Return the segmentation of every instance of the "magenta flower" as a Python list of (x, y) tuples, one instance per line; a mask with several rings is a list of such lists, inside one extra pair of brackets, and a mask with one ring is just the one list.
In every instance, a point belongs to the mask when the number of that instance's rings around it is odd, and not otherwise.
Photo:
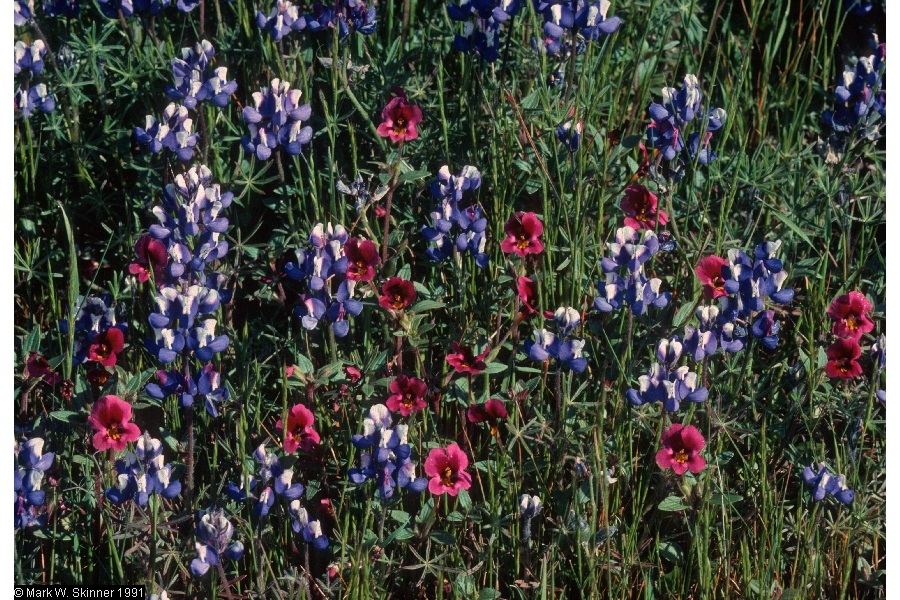
[(426, 476), (431, 477), (428, 485), (429, 491), (435, 495), (449, 494), (456, 497), (461, 489), (468, 490), (471, 486), (471, 477), (465, 470), (469, 463), (469, 459), (457, 444), (453, 443), (445, 448), (435, 448), (431, 450), (425, 462), (424, 468)]
[(497, 435), (498, 431), (499, 422), (508, 419), (508, 412), (501, 400), (495, 399), (491, 399), (482, 405), (474, 404), (468, 408), (467, 415), (468, 420), (472, 423), (481, 423), (485, 422), (489, 423), (491, 435)]
[(520, 301), (520, 313), (523, 317), (527, 317), (537, 313), (538, 311), (536, 307), (538, 298), (538, 292), (536, 282), (524, 276), (520, 276), (517, 280), (517, 294)]
[(30, 351), (25, 363), (24, 376), (25, 379), (34, 378), (42, 379), (47, 383), (53, 386), (59, 385), (63, 378), (51, 368), (46, 358), (42, 355), (34, 351)]
[(715, 255), (711, 255), (701, 259), (694, 271), (700, 281), (703, 285), (703, 290), (704, 296), (708, 299), (714, 299), (724, 296), (728, 296), (728, 292), (725, 289), (725, 281), (722, 275), (722, 268), (730, 265), (727, 259)]
[(874, 324), (868, 316), (872, 309), (872, 305), (865, 295), (857, 291), (852, 291), (847, 294), (841, 295), (835, 298), (827, 311), (827, 315), (833, 320), (832, 333), (838, 337), (859, 340), (864, 333), (868, 333), (874, 329)]
[(663, 227), (668, 221), (668, 215), (663, 211), (658, 209), (658, 197), (641, 184), (628, 186), (625, 190), (625, 195), (621, 200), (620, 206), (627, 215), (624, 220), (624, 224), (636, 230), (644, 229), (655, 230), (657, 223)]
[(418, 138), (418, 133), (416, 126), (422, 121), (422, 113), (418, 106), (409, 104), (404, 94), (394, 98), (386, 105), (382, 112), (383, 121), (377, 128), (377, 132), (380, 136), (390, 138), (392, 142), (399, 142), (408, 141)]
[(87, 360), (91, 361), (95, 361), (106, 367), (116, 366), (117, 356), (124, 348), (124, 337), (122, 331), (116, 327), (111, 327), (105, 331), (96, 335), (92, 344), (88, 347)]
[(423, 380), (415, 377), (410, 377), (400, 374), (389, 384), (389, 389), (392, 395), (388, 397), (385, 403), (388, 409), (395, 412), (399, 411), (404, 418), (412, 413), (424, 409), (427, 405), (424, 399), (427, 392), (427, 386)]
[(382, 295), (379, 299), (379, 304), (383, 307), (390, 310), (401, 310), (409, 307), (415, 301), (417, 294), (413, 283), (400, 277), (390, 277), (382, 286)]
[(156, 283), (160, 283), (163, 276), (163, 269), (168, 265), (168, 253), (165, 245), (161, 242), (152, 238), (148, 233), (140, 237), (135, 244), (134, 249), (137, 259), (128, 266), (129, 272), (137, 277), (139, 282), (146, 282), (150, 277), (151, 272)]
[(543, 225), (539, 218), (532, 212), (525, 213), (517, 212), (504, 224), (504, 230), (507, 236), (501, 243), (501, 250), (507, 254), (514, 253), (523, 258), (529, 254), (540, 254), (544, 248), (544, 244), (539, 238), (543, 231)]
[(663, 469), (672, 468), (676, 474), (681, 475), (688, 470), (696, 474), (705, 468), (707, 461), (699, 454), (705, 445), (705, 440), (696, 427), (690, 425), (686, 426), (676, 423), (662, 434), (661, 443), (663, 447), (656, 455), (656, 461), (659, 467)]
[(292, 407), (288, 413), (287, 426), (285, 431), (281, 418), (276, 422), (276, 428), (284, 430), (284, 450), (287, 454), (291, 454), (299, 449), (309, 451), (320, 442), (320, 437), (317, 431), (313, 428), (314, 420), (313, 413), (303, 405), (298, 404)]
[(451, 346), (453, 352), (447, 355), (446, 360), (455, 370), (458, 374), (466, 374), (477, 375), (486, 369), (486, 364), (483, 360), (489, 352), (489, 348), (487, 348), (479, 355), (475, 356), (471, 348), (460, 344), (454, 341)]
[(347, 268), (346, 275), (347, 279), (354, 281), (372, 281), (375, 277), (375, 272), (374, 267), (380, 263), (380, 258), (374, 243), (368, 240), (360, 240), (357, 238), (349, 238), (344, 246), (344, 253), (349, 263)]
[(131, 405), (115, 395), (108, 395), (100, 398), (94, 405), (88, 420), (89, 425), (95, 430), (92, 440), (94, 448), (101, 451), (112, 448), (118, 451), (124, 450), (129, 442), (137, 441), (141, 435), (140, 429), (136, 424), (129, 422), (132, 418), (132, 409)]
[(863, 375), (862, 366), (857, 362), (861, 355), (861, 349), (857, 339), (851, 338), (840, 338), (826, 350), (826, 355), (828, 360), (824, 367), (825, 374), (832, 378), (850, 379)]

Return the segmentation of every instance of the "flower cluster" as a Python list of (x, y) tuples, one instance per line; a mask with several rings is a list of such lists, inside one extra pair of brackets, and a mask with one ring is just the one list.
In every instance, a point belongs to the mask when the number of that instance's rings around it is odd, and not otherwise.
[(198, 514), (198, 524), (196, 528), (197, 541), (194, 545), (199, 556), (191, 562), (190, 570), (197, 577), (204, 576), (211, 566), (216, 566), (220, 564), (223, 556), (235, 561), (239, 560), (243, 554), (244, 548), (240, 541), (231, 542), (234, 531), (233, 526), (224, 513), (223, 509), (217, 509)]
[[(111, 19), (119, 19), (120, 17), (129, 17), (135, 14), (147, 14), (153, 16), (159, 14), (164, 8), (168, 8), (171, 4), (173, 0), (97, 0), (103, 15)], [(177, 0), (175, 4), (178, 10), (183, 13), (189, 13), (200, 4), (200, 0)]]
[(312, 140), (312, 128), (303, 124), (312, 116), (309, 104), (299, 104), (302, 91), (290, 88), (290, 83), (274, 78), (270, 87), (262, 87), (259, 92), (253, 92), (253, 106), (245, 106), (242, 113), (243, 118), (249, 129), (249, 136), (242, 137), (242, 144), (245, 151), (255, 155), (260, 161), (269, 159), (273, 151), (280, 146), (290, 155), (299, 155), (303, 146)]
[(453, 45), (457, 51), (478, 54), (484, 61), (493, 62), (499, 58), (500, 34), (500, 25), (510, 18), (515, 16), (521, 10), (521, 0), (464, 0), (458, 4), (448, 4), (447, 13), (451, 20), (459, 22), (465, 22), (462, 34), (455, 34)]
[(49, 0), (44, 2), (43, 7), (45, 14), (50, 17), (65, 17), (71, 19), (77, 18), (80, 12), (80, 5), (79, 0)]
[(685, 327), (685, 347), (698, 360), (716, 351), (717, 346), (721, 346), (723, 351), (738, 352), (744, 347), (748, 332), (767, 348), (772, 349), (777, 346), (780, 323), (775, 320), (773, 310), (765, 308), (764, 300), (768, 298), (773, 302), (784, 304), (792, 301), (794, 294), (792, 289), (782, 287), (788, 276), (781, 260), (774, 256), (781, 247), (781, 240), (759, 244), (755, 249), (753, 260), (738, 248), (729, 250), (727, 259), (712, 255), (701, 260), (694, 270), (704, 287), (704, 296), (711, 299), (719, 298), (720, 307), (700, 307), (696, 313), (700, 323), (700, 328), (689, 325)]
[(381, 261), (374, 243), (369, 240), (350, 238), (344, 226), (318, 223), (314, 227), (309, 238), (310, 249), (296, 249), (297, 263), (289, 262), (285, 267), (285, 272), (292, 280), (306, 282), (307, 292), (301, 295), (301, 304), (294, 309), (304, 328), (311, 330), (316, 328), (320, 320), (327, 317), (336, 337), (345, 337), (349, 331), (349, 316), (359, 316), (363, 307), (362, 302), (354, 298), (357, 283), (361, 281), (372, 281), (375, 277), (375, 268)]
[(664, 339), (657, 344), (657, 362), (652, 365), (648, 373), (639, 377), (640, 390), (630, 389), (626, 392), (626, 399), (633, 405), (638, 406), (659, 401), (668, 412), (676, 412), (682, 402), (704, 402), (708, 396), (708, 391), (704, 386), (698, 385), (698, 375), (685, 365), (679, 367), (678, 363), (683, 353), (684, 345), (677, 335), (668, 340)]
[(581, 322), (581, 317), (576, 309), (569, 307), (560, 307), (554, 314), (557, 331), (556, 335), (542, 328), (534, 331), (534, 340), (527, 340), (524, 345), (524, 350), (532, 360), (542, 362), (552, 358), (557, 360), (560, 367), (569, 369), (577, 373), (581, 373), (586, 369), (587, 361), (582, 355), (585, 341), (576, 339), (567, 339), (570, 335)]
[(601, 35), (608, 35), (615, 32), (623, 22), (618, 16), (608, 17), (607, 14), (611, 4), (610, 0), (589, 1), (585, 0), (533, 0), (536, 11), (543, 16), (543, 47), (545, 52), (551, 55), (566, 54), (573, 51), (569, 31), (577, 35), (576, 52), (583, 43), (598, 40)]
[(806, 484), (813, 489), (813, 500), (817, 502), (821, 500), (827, 495), (832, 496), (845, 505), (851, 504), (855, 496), (855, 491), (848, 488), (846, 483), (846, 479), (844, 475), (834, 475), (825, 464), (820, 462), (817, 469), (815, 465), (803, 468), (802, 476)]
[(134, 138), (140, 144), (147, 147), (150, 152), (157, 154), (166, 149), (173, 153), (181, 162), (187, 162), (192, 159), (194, 150), (199, 140), (199, 135), (193, 131), (193, 121), (190, 117), (187, 107), (171, 103), (164, 109), (161, 121), (151, 115), (145, 116), (145, 128), (135, 127), (134, 132)]
[(46, 499), (46, 494), (41, 488), (44, 474), (51, 466), (54, 460), (54, 453), (43, 453), (44, 439), (37, 437), (16, 445), (14, 492), (15, 490), (15, 530), (31, 527), (41, 527), (46, 523), (47, 515), (43, 509)]
[[(45, 83), (32, 84), (32, 78), (42, 75), (44, 64), (43, 58), (47, 52), (47, 48), (42, 40), (35, 40), (30, 46), (21, 41), (16, 41), (14, 49), (15, 53), (14, 74), (20, 75), (25, 79), (24, 85), (17, 88), (14, 99), (14, 109), (26, 119), (36, 110), (46, 113), (52, 112), (55, 108), (55, 100), (49, 93)], [(17, 2), (16, 7), (23, 6)], [(17, 18), (20, 13), (16, 12)]]
[(350, 441), (356, 448), (363, 451), (360, 457), (360, 468), (350, 468), (348, 475), (352, 482), (359, 485), (370, 479), (377, 479), (379, 492), (382, 498), (391, 498), (395, 487), (404, 488), (416, 493), (423, 491), (428, 484), (427, 479), (415, 477), (415, 464), (411, 458), (411, 450), (407, 440), (408, 426), (401, 424), (393, 425), (389, 409), (384, 404), (376, 404), (369, 409), (369, 416), (363, 420), (363, 434), (354, 435)]
[(215, 55), (215, 47), (205, 39), (196, 44), (194, 48), (182, 47), (182, 57), (172, 59), (171, 66), (174, 84), (166, 87), (166, 93), (172, 101), (181, 101), (186, 108), (193, 110), (200, 103), (208, 101), (220, 109), (226, 107), (237, 88), (237, 82), (227, 80), (227, 67), (221, 67), (210, 70), (210, 59)]
[[(79, 296), (77, 300), (78, 311), (73, 322), (75, 343), (74, 344), (73, 365), (85, 364), (88, 369), (88, 379), (98, 387), (102, 387), (110, 375), (106, 367), (115, 367), (118, 356), (124, 349), (125, 334), (127, 330), (127, 322), (118, 322), (115, 309), (109, 295), (97, 296)], [(68, 331), (70, 324), (64, 320), (59, 324), (64, 333)]]
[[(644, 264), (660, 250), (659, 239), (653, 231), (645, 230), (640, 233), (631, 227), (625, 226), (617, 230), (614, 242), (607, 243), (611, 256), (601, 259), (601, 267), (607, 278), (597, 284), (599, 294), (594, 303), (594, 307), (601, 312), (609, 312), (619, 309), (624, 301), (636, 315), (644, 315), (650, 305), (660, 309), (667, 305), (671, 297), (670, 292), (660, 293), (661, 280), (657, 278), (648, 279), (644, 272)], [(628, 271), (624, 277), (619, 272), (623, 267)]]
[(258, 27), (267, 33), (277, 42), (292, 31), (298, 32), (305, 29), (314, 32), (337, 28), (340, 39), (344, 39), (355, 31), (367, 36), (375, 32), (376, 24), (376, 9), (359, 0), (340, 0), (327, 5), (320, 3), (314, 3), (309, 14), (301, 15), (297, 6), (287, 0), (276, 0), (275, 5), (267, 16), (261, 11), (257, 13), (256, 20)]
[[(468, 250), (474, 258), (477, 265), (482, 269), (487, 267), (489, 258), (485, 252), (487, 219), (483, 216), (481, 207), (475, 202), (464, 208), (459, 208), (465, 191), (477, 190), (481, 183), (481, 174), (476, 167), (465, 165), (459, 175), (453, 176), (446, 165), (439, 169), (437, 180), (431, 183), (431, 193), (438, 203), (435, 211), (431, 213), (432, 225), (421, 228), (423, 235), (430, 244), (426, 254), (435, 261), (443, 261), (451, 256), (455, 247), (460, 253)], [(455, 244), (450, 237), (455, 235)]]
[[(684, 172), (682, 168), (683, 164), (696, 160), (701, 164), (707, 164), (717, 158), (710, 146), (712, 133), (720, 128), (726, 119), (726, 112), (720, 108), (711, 108), (704, 114), (702, 106), (702, 94), (696, 75), (687, 74), (679, 91), (669, 87), (662, 88), (662, 103), (651, 103), (647, 111), (652, 122), (647, 129), (647, 137), (650, 145), (659, 150), (663, 159), (668, 162), (678, 159), (675, 167), (668, 166), (670, 176), (674, 179), (680, 179)], [(702, 130), (687, 134), (688, 125), (696, 118)]]
[(858, 361), (862, 354), (860, 343), (863, 335), (874, 330), (874, 324), (868, 315), (872, 310), (872, 305), (865, 295), (857, 291), (835, 297), (826, 314), (832, 321), (832, 332), (838, 339), (825, 351), (828, 361), (824, 368), (826, 374), (831, 378), (851, 379), (864, 373)]
[(192, 406), (195, 399), (199, 396), (204, 400), (205, 407), (209, 415), (213, 417), (218, 417), (218, 406), (227, 400), (231, 394), (221, 380), (221, 375), (211, 364), (207, 364), (201, 369), (186, 377), (181, 372), (158, 370), (155, 375), (158, 381), (147, 384), (145, 390), (150, 397), (161, 400), (171, 395), (176, 395), (180, 406), (187, 408)]
[(249, 497), (256, 500), (253, 511), (256, 516), (261, 517), (267, 516), (275, 502), (276, 495), (285, 498), (288, 502), (297, 500), (304, 494), (305, 488), (302, 484), (293, 482), (293, 470), (285, 467), (277, 456), (267, 451), (264, 443), (259, 445), (253, 454), (255, 460), (259, 468), (257, 476), (250, 476), (246, 489), (243, 481), (237, 483), (229, 482), (226, 486), (226, 494), (232, 499), (239, 502), (243, 502)]
[(301, 534), (305, 542), (312, 544), (315, 548), (322, 550), (326, 549), (329, 544), (327, 537), (323, 533), (319, 520), (310, 520), (307, 510), (301, 506), (299, 498), (290, 502), (289, 509), (289, 513), (292, 519), (292, 528), (295, 533)]
[(885, 50), (885, 44), (880, 44), (874, 54), (859, 59), (854, 69), (844, 71), (841, 83), (835, 90), (835, 110), (826, 110), (823, 114), (823, 121), (837, 133), (846, 133), (859, 126), (860, 135), (872, 139), (878, 138), (878, 125), (874, 117), (876, 113), (883, 119), (886, 112), (886, 93), (883, 87)]
[(161, 441), (153, 438), (146, 432), (136, 441), (134, 453), (128, 453), (122, 458), (116, 461), (117, 482), (115, 486), (106, 490), (106, 497), (115, 504), (121, 504), (133, 499), (140, 506), (145, 506), (152, 494), (157, 493), (167, 499), (172, 499), (181, 493), (181, 483), (172, 479), (172, 467), (164, 461)]

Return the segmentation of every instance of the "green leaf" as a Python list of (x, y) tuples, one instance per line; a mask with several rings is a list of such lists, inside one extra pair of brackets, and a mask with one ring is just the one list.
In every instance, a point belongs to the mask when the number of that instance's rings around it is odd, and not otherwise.
[(742, 500), (744, 498), (737, 494), (729, 493), (713, 492), (710, 498), (710, 502), (714, 505), (721, 506), (722, 504), (731, 505)]
[(410, 514), (404, 511), (398, 510), (392, 510), (390, 513), (391, 518), (401, 524), (405, 524), (411, 519)]
[(690, 506), (684, 503), (683, 499), (673, 495), (666, 498), (658, 504), (658, 509), (667, 512), (676, 512), (690, 508)]
[(467, 512), (471, 510), (472, 506), (472, 501), (470, 496), (466, 489), (460, 489), (458, 494), (458, 498), (460, 506)]
[(78, 418), (79, 414), (75, 412), (66, 410), (62, 410), (58, 411), (54, 411), (50, 413), (50, 417), (57, 420), (66, 422), (70, 424), (76, 424), (78, 421), (77, 416)]
[(313, 363), (304, 355), (296, 352), (295, 357), (295, 365), (299, 370), (303, 374), (310, 374), (314, 373), (315, 369)]
[(431, 176), (431, 172), (427, 171), (412, 171), (401, 174), (397, 181), (401, 184), (412, 181), (423, 179)]
[(673, 319), (673, 327), (680, 328), (686, 323), (693, 313), (697, 304), (687, 303), (682, 305), (676, 313)]
[(430, 537), (435, 543), (447, 545), (455, 544), (456, 542), (455, 538), (448, 532), (444, 530), (434, 530), (430, 533)]
[(626, 137), (625, 139), (621, 141), (621, 146), (626, 149), (632, 149), (637, 147), (642, 140), (644, 136), (639, 134), (635, 134)]
[(499, 362), (490, 362), (492, 363), (487, 363), (486, 368), (483, 372), (486, 374), (493, 374), (502, 372), (507, 370), (507, 365)]
[(22, 351), (22, 359), (23, 361), (27, 359), (29, 352), (39, 352), (40, 348), (40, 327), (34, 326), (25, 338), (23, 342)]
[(418, 302), (410, 308), (410, 312), (424, 312), (437, 309), (443, 308), (447, 305), (442, 302), (430, 300), (423, 300)]
[(500, 592), (496, 590), (488, 588), (485, 588), (479, 591), (478, 600), (494, 600), (501, 597)]
[(716, 461), (718, 464), (720, 466), (728, 464), (735, 457), (734, 452), (729, 451), (725, 451), (717, 456)]
[(681, 547), (676, 542), (661, 542), (658, 546), (659, 555), (664, 559), (676, 564), (680, 564), (684, 558), (684, 553)]
[(71, 458), (72, 461), (83, 465), (87, 467), (92, 468), (95, 464), (93, 460), (88, 456), (77, 454), (73, 454)]
[(789, 216), (784, 214), (776, 208), (766, 203), (763, 203), (770, 209), (770, 213), (778, 219), (794, 233), (809, 245), (814, 252), (819, 252), (819, 250), (802, 230), (793, 221), (793, 216)]

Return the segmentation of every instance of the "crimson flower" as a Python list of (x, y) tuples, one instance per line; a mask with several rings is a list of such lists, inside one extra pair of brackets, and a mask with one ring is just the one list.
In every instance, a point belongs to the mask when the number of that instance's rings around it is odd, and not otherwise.
[[(298, 404), (292, 407), (288, 413), (287, 428), (284, 432), (284, 450), (287, 454), (291, 454), (299, 449), (306, 451), (310, 451), (312, 447), (320, 442), (320, 437), (317, 431), (313, 428), (314, 420), (313, 413), (303, 405)], [(276, 424), (276, 428), (284, 430), (283, 424), (280, 418)]]
[(55, 386), (61, 382), (62, 377), (52, 369), (44, 356), (34, 351), (30, 351), (25, 363), (24, 378), (35, 378), (42, 379), (50, 385)]
[(352, 365), (346, 365), (344, 368), (345, 373), (352, 384), (359, 381), (362, 377), (362, 372), (356, 367)]
[(714, 255), (702, 258), (694, 270), (696, 275), (703, 285), (703, 290), (704, 296), (708, 299), (713, 299), (724, 296), (728, 296), (728, 292), (724, 289), (725, 281), (722, 275), (722, 268), (729, 264), (727, 259)]
[(532, 280), (521, 275), (517, 280), (517, 292), (520, 302), (520, 312), (523, 317), (530, 316), (538, 312), (536, 306), (538, 298), (537, 284)]
[(132, 418), (132, 408), (130, 404), (115, 395), (108, 395), (100, 398), (94, 405), (88, 420), (89, 425), (96, 431), (91, 440), (94, 448), (101, 451), (112, 448), (118, 451), (124, 450), (129, 442), (137, 441), (141, 434), (139, 427), (135, 424), (130, 422)]
[(399, 411), (404, 418), (412, 413), (424, 409), (427, 405), (424, 399), (427, 392), (427, 384), (422, 380), (415, 377), (410, 377), (400, 374), (389, 384), (389, 389), (392, 395), (388, 397), (385, 403), (388, 409), (392, 411)]
[(544, 244), (539, 238), (543, 232), (543, 224), (534, 212), (517, 212), (504, 224), (504, 230), (507, 236), (501, 243), (501, 250), (507, 254), (514, 253), (523, 258), (529, 254), (540, 254), (544, 248)]
[(656, 456), (656, 461), (659, 467), (663, 469), (672, 468), (676, 474), (681, 475), (688, 470), (696, 474), (705, 468), (707, 461), (699, 454), (705, 445), (705, 440), (696, 427), (690, 425), (686, 426), (676, 423), (669, 427), (662, 435), (661, 442), (663, 448), (659, 450)]
[(422, 121), (422, 113), (418, 106), (409, 104), (404, 94), (403, 95), (391, 99), (382, 112), (383, 121), (377, 128), (377, 132), (380, 136), (390, 138), (392, 142), (410, 141), (418, 137), (416, 126)]
[(395, 310), (401, 310), (407, 308), (415, 301), (417, 294), (413, 283), (400, 277), (390, 277), (382, 286), (382, 295), (379, 299), (379, 304), (386, 309)]
[(829, 360), (824, 367), (825, 374), (833, 378), (850, 379), (860, 376), (864, 373), (858, 361), (861, 355), (861, 349), (857, 339), (851, 338), (840, 338), (826, 350), (826, 355)]
[(497, 435), (499, 421), (508, 419), (508, 412), (502, 401), (495, 399), (490, 399), (485, 404), (481, 405), (474, 404), (469, 407), (467, 413), (468, 420), (473, 423), (478, 423), (489, 422), (491, 435)]
[(636, 230), (644, 229), (654, 230), (658, 224), (663, 227), (669, 220), (666, 212), (658, 209), (658, 197), (641, 184), (628, 186), (625, 190), (625, 195), (620, 202), (620, 206), (627, 215), (624, 220), (624, 225), (631, 227)]
[(122, 331), (116, 327), (111, 327), (105, 331), (96, 335), (92, 344), (88, 347), (87, 360), (91, 361), (95, 361), (106, 367), (110, 367), (115, 366), (117, 359), (117, 354), (123, 350), (124, 346), (124, 337)]
[(161, 242), (152, 238), (149, 234), (145, 234), (138, 239), (134, 247), (135, 254), (137, 255), (137, 260), (129, 265), (128, 269), (131, 274), (136, 276), (141, 283), (146, 282), (150, 277), (150, 273), (152, 269), (154, 281), (159, 283), (163, 274), (163, 270), (168, 263), (168, 254), (165, 245)]
[(375, 276), (375, 272), (374, 267), (380, 263), (380, 259), (375, 244), (369, 240), (360, 240), (356, 238), (350, 238), (344, 246), (344, 253), (349, 263), (346, 273), (346, 278), (355, 281), (372, 281)]
[(453, 352), (447, 355), (446, 360), (455, 370), (458, 374), (466, 374), (477, 375), (486, 369), (486, 364), (483, 360), (489, 352), (489, 348), (487, 348), (479, 355), (475, 356), (471, 348), (467, 346), (463, 346), (454, 341), (451, 346)]
[(465, 470), (469, 463), (469, 459), (457, 444), (453, 443), (445, 448), (435, 448), (431, 450), (424, 464), (425, 474), (431, 478), (428, 485), (429, 490), (432, 494), (439, 495), (446, 493), (456, 497), (460, 489), (468, 490), (471, 486), (471, 476)]
[(865, 295), (857, 291), (852, 291), (847, 294), (836, 296), (826, 313), (834, 322), (832, 328), (833, 334), (839, 337), (859, 340), (864, 333), (868, 333), (874, 329), (874, 324), (868, 316), (872, 309), (872, 305)]

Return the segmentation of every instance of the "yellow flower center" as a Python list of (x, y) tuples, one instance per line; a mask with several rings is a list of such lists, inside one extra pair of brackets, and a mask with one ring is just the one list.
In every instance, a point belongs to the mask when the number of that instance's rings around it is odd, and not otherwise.
[(451, 468), (449, 466), (444, 469), (441, 479), (442, 484), (449, 487), (453, 485), (452, 477), (453, 473)]
[(675, 455), (675, 460), (680, 464), (684, 464), (688, 459), (688, 454), (684, 449), (680, 449)]

